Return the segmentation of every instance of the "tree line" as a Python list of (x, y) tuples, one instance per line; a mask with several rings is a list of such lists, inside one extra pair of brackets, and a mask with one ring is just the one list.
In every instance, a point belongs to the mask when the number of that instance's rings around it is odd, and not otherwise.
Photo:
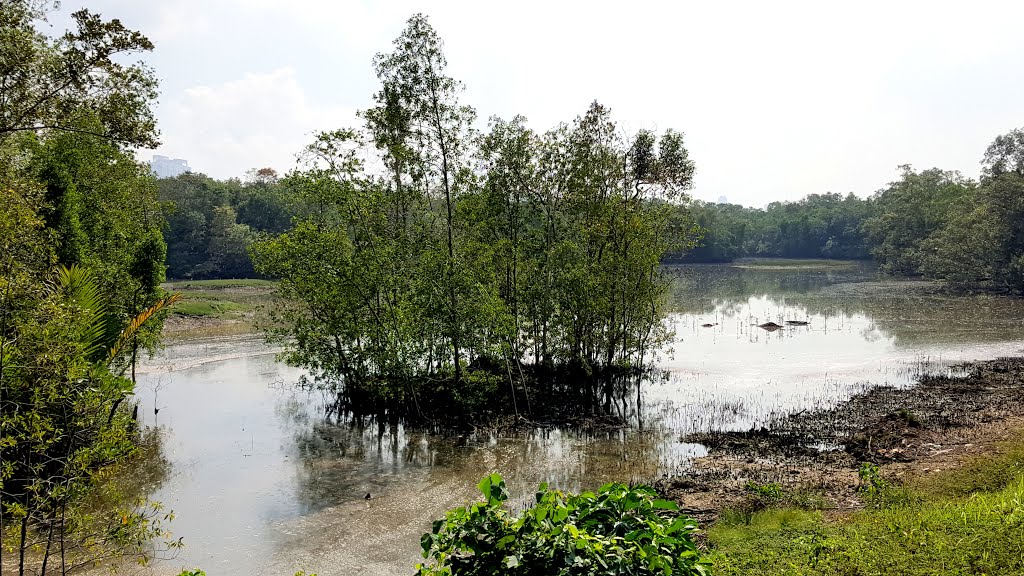
[(250, 246), (262, 235), (277, 235), (290, 228), (292, 217), (300, 215), (304, 209), (295, 194), (290, 194), (275, 171), (269, 168), (250, 170), (244, 179), (216, 180), (198, 173), (188, 173), (172, 178), (163, 178), (156, 181), (157, 194), (165, 222), (164, 237), (167, 244), (166, 276), (173, 279), (250, 278), (257, 275), (248, 252)]
[(727, 262), (744, 257), (874, 259), (883, 273), (941, 279), (956, 287), (984, 288), (1017, 293), (1024, 291), (1024, 203), (1024, 130), (1018, 129), (997, 137), (983, 154), (981, 177), (976, 181), (957, 173), (936, 168), (918, 171), (907, 165), (901, 167), (900, 178), (866, 199), (836, 194), (812, 194), (796, 202), (773, 202), (763, 209), (695, 201), (681, 209), (689, 211), (703, 234), (696, 247), (685, 253), (667, 255), (666, 262)]
[(151, 550), (150, 538), (160, 538), (162, 514), (119, 488), (112, 474), (139, 453), (145, 437), (135, 424), (134, 381), (137, 356), (158, 340), (161, 313), (175, 298), (159, 288), (164, 279), (164, 225), (153, 179), (147, 167), (135, 162), (133, 148), (154, 146), (158, 139), (151, 106), (157, 92), (153, 72), (129, 56), (153, 49), (145, 36), (84, 9), (72, 14), (74, 29), (55, 39), (39, 31), (51, 3), (13, 0), (0, 3), (0, 569), (19, 574), (70, 573), (114, 552), (145, 557)]

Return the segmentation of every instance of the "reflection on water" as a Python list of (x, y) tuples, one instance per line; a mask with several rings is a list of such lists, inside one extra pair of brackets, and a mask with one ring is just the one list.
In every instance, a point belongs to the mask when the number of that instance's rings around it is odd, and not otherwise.
[[(1020, 301), (988, 297), (953, 298), (934, 293), (923, 283), (876, 283), (867, 267), (828, 271), (743, 270), (719, 266), (674, 267), (671, 321), (678, 338), (659, 358), (660, 375), (640, 389), (640, 411), (630, 398), (622, 411), (633, 416), (631, 429), (599, 433), (536, 429), (515, 437), (498, 437), (484, 430), (460, 436), (436, 436), (388, 422), (340, 423), (324, 418), (325, 397), (290, 386), (302, 372), (274, 362), (272, 353), (254, 339), (224, 339), (171, 346), (151, 365), (139, 390), (146, 419), (165, 428), (165, 449), (175, 471), (155, 496), (177, 512), (173, 529), (189, 546), (177, 560), (151, 569), (173, 575), (180, 566), (201, 566), (211, 574), (290, 574), (299, 569), (327, 574), (388, 574), (408, 572), (418, 558), (418, 537), (443, 511), (475, 497), (475, 483), (494, 469), (504, 474), (514, 493), (526, 498), (542, 480), (574, 491), (613, 480), (640, 481), (680, 471), (704, 448), (678, 442), (679, 435), (693, 430), (750, 428), (777, 414), (832, 402), (870, 384), (908, 384), (919, 371), (957, 361), (1017, 353), (1024, 345), (1024, 308)], [(784, 325), (788, 319), (809, 323), (769, 332), (756, 326), (769, 321)]]

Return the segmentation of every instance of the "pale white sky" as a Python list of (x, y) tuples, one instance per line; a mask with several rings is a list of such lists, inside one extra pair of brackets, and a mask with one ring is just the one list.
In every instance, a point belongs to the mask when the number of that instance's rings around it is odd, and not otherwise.
[[(898, 164), (955, 169), (976, 178), (983, 150), (996, 135), (1024, 125), (1024, 1), (709, 2), (562, 2), (546, 0), (444, 2), (312, 0), (63, 0), (63, 14), (85, 6), (147, 34), (157, 47), (146, 59), (162, 80), (158, 114), (163, 144), (155, 153), (187, 159), (193, 169), (220, 178), (243, 175), (247, 169), (268, 166), (286, 172), (314, 131), (357, 124), (353, 112), (369, 107), (377, 86), (370, 61), (375, 53), (388, 50), (410, 14), (424, 11), (445, 42), (450, 74), (466, 83), (464, 102), (476, 108), (483, 124), (489, 116), (525, 115), (540, 132), (578, 115), (595, 99), (608, 106), (624, 128), (680, 129), (697, 167), (695, 197), (712, 200), (724, 195), (732, 202), (755, 206), (827, 191), (868, 195), (896, 177)], [(59, 16), (50, 19), (56, 30), (66, 21)]]

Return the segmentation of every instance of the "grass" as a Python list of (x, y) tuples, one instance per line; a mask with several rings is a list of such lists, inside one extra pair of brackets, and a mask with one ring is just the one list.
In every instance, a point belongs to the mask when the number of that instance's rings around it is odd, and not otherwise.
[(272, 301), (272, 290), (277, 282), (260, 279), (229, 279), (227, 280), (184, 280), (167, 282), (164, 286), (167, 290), (182, 294), (183, 300), (172, 308), (172, 314), (183, 317), (234, 320), (241, 319), (251, 315), (259, 305)]
[(755, 511), (749, 518), (734, 514), (723, 514), (721, 520), (709, 530), (708, 537), (716, 576), (736, 574), (753, 575), (900, 575), (967, 574), (1007, 575), (1024, 573), (1024, 435), (998, 446), (995, 454), (975, 459), (958, 468), (906, 485), (877, 484), (878, 489), (866, 499), (867, 509), (845, 517), (828, 519), (819, 512), (786, 507)]
[(748, 258), (735, 261), (732, 266), (737, 268), (756, 269), (784, 269), (788, 270), (805, 269), (822, 269), (849, 268), (858, 265), (859, 261), (819, 259), (775, 259), (767, 258), (763, 259), (755, 258)]
[(166, 283), (166, 288), (171, 289), (182, 290), (210, 288), (215, 289), (240, 288), (262, 288), (275, 286), (276, 282), (272, 280), (260, 279), (217, 279), (213, 280), (171, 280)]
[(212, 316), (224, 316), (230, 313), (245, 309), (245, 306), (234, 302), (226, 301), (214, 301), (202, 299), (189, 299), (187, 296), (184, 300), (175, 306), (172, 313), (177, 315), (203, 317)]

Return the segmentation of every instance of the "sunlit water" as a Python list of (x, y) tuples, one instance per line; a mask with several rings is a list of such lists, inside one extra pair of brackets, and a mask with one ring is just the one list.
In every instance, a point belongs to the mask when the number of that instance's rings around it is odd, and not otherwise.
[[(519, 496), (528, 495), (541, 480), (573, 490), (615, 480), (646, 480), (684, 470), (691, 459), (705, 453), (703, 447), (678, 441), (681, 434), (695, 430), (751, 428), (778, 414), (829, 404), (871, 385), (909, 385), (921, 370), (937, 370), (955, 362), (1024, 353), (1024, 302), (988, 296), (961, 297), (937, 296), (920, 283), (877, 282), (868, 267), (831, 271), (738, 269), (720, 265), (671, 268), (674, 341), (657, 360), (663, 377), (641, 386), (639, 404), (630, 398), (622, 409), (632, 425), (628, 430), (592, 436), (569, 430), (540, 430), (508, 439), (487, 434), (441, 437), (386, 424), (357, 427), (324, 419), (324, 397), (291, 386), (303, 372), (275, 362), (274, 352), (252, 337), (174, 344), (149, 363), (140, 383), (141, 414), (164, 429), (164, 451), (174, 471), (153, 497), (176, 512), (171, 528), (187, 545), (175, 559), (153, 565), (152, 572), (174, 574), (182, 567), (201, 567), (212, 575), (292, 574), (299, 569), (329, 575), (410, 573), (418, 557), (420, 534), (446, 510), (475, 498), (475, 482), (491, 470), (502, 473)], [(787, 319), (809, 322), (769, 332), (756, 326), (769, 321), (784, 325)]]

